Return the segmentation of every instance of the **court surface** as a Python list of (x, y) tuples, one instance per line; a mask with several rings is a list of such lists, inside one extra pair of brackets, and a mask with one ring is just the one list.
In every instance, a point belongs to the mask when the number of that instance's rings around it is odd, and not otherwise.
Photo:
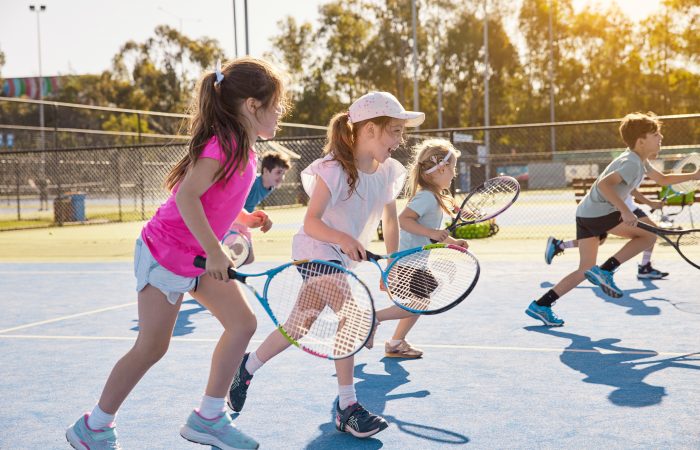
[[(391, 427), (372, 438), (360, 440), (334, 430), (332, 410), (337, 391), (333, 365), (292, 347), (256, 373), (243, 411), (234, 421), (262, 444), (260, 448), (283, 449), (367, 448), (410, 449), (469, 447), (483, 449), (506, 448), (700, 448), (700, 428), (697, 421), (700, 397), (700, 295), (697, 271), (668, 251), (660, 251), (656, 264), (672, 273), (667, 281), (637, 281), (635, 260), (621, 267), (615, 280), (627, 293), (622, 299), (610, 299), (587, 281), (557, 303), (555, 309), (566, 321), (564, 328), (548, 329), (523, 314), (526, 306), (577, 265), (572, 251), (547, 266), (542, 259), (543, 243), (509, 241), (512, 251), (488, 252), (488, 240), (472, 245), (476, 254), (482, 257), (482, 277), (468, 300), (445, 314), (420, 319), (409, 338), (426, 353), (421, 360), (384, 359), (383, 344), (394, 330), (391, 322), (380, 325), (373, 350), (362, 350), (356, 358), (355, 380), (360, 403), (389, 420)], [(0, 449), (69, 448), (64, 437), (65, 428), (85, 411), (92, 408), (114, 363), (130, 348), (138, 332), (132, 263), (122, 261), (106, 263), (0, 263), (0, 366), (1, 370)], [(199, 401), (205, 385), (211, 353), (222, 328), (208, 312), (186, 296), (168, 353), (140, 382), (120, 410), (117, 421), (121, 444), (126, 449), (178, 449), (201, 448), (180, 438), (179, 427)], [(368, 263), (357, 270), (376, 294), (378, 308), (389, 304), (378, 288), (378, 271)], [(249, 297), (258, 317), (258, 329), (249, 348), (254, 349), (273, 327), (253, 297)], [(251, 268), (263, 270), (276, 264), (264, 261)]]

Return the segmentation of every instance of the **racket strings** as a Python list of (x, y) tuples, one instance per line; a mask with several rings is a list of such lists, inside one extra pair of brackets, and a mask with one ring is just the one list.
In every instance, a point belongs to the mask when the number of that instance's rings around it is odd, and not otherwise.
[(686, 258), (697, 266), (700, 265), (700, 232), (695, 231), (693, 232), (687, 233), (680, 235), (677, 242), (679, 250)]
[(402, 257), (397, 260), (388, 273), (388, 290), (393, 299), (411, 310), (422, 312), (436, 311), (448, 306), (462, 298), (476, 276), (478, 272), (478, 265), (473, 257), (468, 253), (450, 248), (433, 248)]
[(222, 245), (234, 262), (236, 267), (240, 267), (248, 258), (250, 254), (250, 244), (246, 238), (242, 234), (229, 232), (222, 240)]
[(363, 345), (373, 326), (373, 303), (369, 292), (363, 283), (350, 273), (336, 267), (322, 263), (315, 262), (289, 266), (271, 278), (266, 290), (270, 308), (281, 326), (281, 330), (306, 350), (312, 353), (324, 356), (332, 356), (338, 358), (352, 354)]
[(476, 191), (465, 200), (460, 210), (459, 218), (464, 221), (473, 221), (478, 220), (496, 215), (510, 204), (519, 192), (519, 185), (515, 181), (508, 179), (496, 179), (487, 181), (481, 188)]

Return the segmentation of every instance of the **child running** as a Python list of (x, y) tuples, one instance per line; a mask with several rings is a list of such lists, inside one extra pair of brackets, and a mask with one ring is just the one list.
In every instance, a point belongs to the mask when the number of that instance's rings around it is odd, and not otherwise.
[[(577, 208), (576, 219), (576, 237), (579, 243), (580, 260), (578, 269), (568, 275), (539, 299), (531, 303), (525, 312), (530, 316), (541, 321), (548, 326), (562, 326), (565, 322), (553, 312), (551, 307), (558, 299), (582, 282), (585, 278), (602, 288), (603, 292), (612, 297), (619, 298), (624, 294), (614, 283), (613, 272), (623, 263), (653, 245), (656, 239), (655, 235), (635, 226), (638, 219), (624, 201), (639, 184), (649, 168), (648, 159), (659, 154), (662, 137), (660, 130), (661, 124), (654, 114), (633, 113), (624, 117), (619, 128), (620, 135), (629, 148), (617, 158), (611, 162), (593, 184)], [(611, 233), (629, 240), (621, 249), (600, 266), (595, 266), (600, 236), (605, 233)]]
[[(400, 234), (399, 251), (427, 245), (432, 241), (453, 244), (468, 248), (466, 240), (452, 238), (443, 226), (445, 214), (450, 215), (455, 211), (456, 203), (448, 190), (454, 177), (459, 151), (454, 148), (450, 142), (442, 139), (431, 139), (421, 142), (413, 148), (414, 160), (409, 173), (407, 192), (410, 199), (406, 207), (399, 216)], [(385, 343), (385, 356), (397, 358), (421, 358), (423, 351), (412, 346), (405, 338), (418, 319), (419, 315), (403, 318), (398, 323), (391, 340)]]
[[(406, 111), (394, 96), (385, 92), (374, 92), (362, 96), (350, 106), (349, 111), (335, 115), (330, 122), (324, 157), (313, 162), (302, 173), (302, 183), (310, 198), (303, 226), (293, 239), (293, 259), (318, 259), (329, 260), (349, 268), (366, 258), (365, 250), (381, 218), (384, 224), (386, 249), (389, 254), (398, 250), (398, 220), (395, 200), (404, 185), (406, 170), (399, 162), (391, 158), (391, 154), (401, 144), (404, 127), (420, 126), (425, 117), (423, 113)], [(389, 426), (383, 418), (364, 409), (357, 400), (353, 381), (354, 357), (335, 361), (338, 384), (338, 400), (335, 405), (337, 429), (359, 438), (372, 436)], [(259, 368), (290, 345), (281, 333), (273, 331), (256, 351), (245, 355), (230, 390), (230, 407), (239, 413), (243, 407), (253, 375)], [(399, 319), (412, 315), (394, 305), (376, 313), (378, 321)], [(371, 336), (367, 347), (372, 347)]]
[[(92, 412), (83, 414), (66, 432), (67, 441), (76, 449), (119, 449), (114, 422), (119, 407), (142, 377), (167, 351), (184, 293), (188, 292), (220, 321), (224, 329), (214, 351), (208, 380), (200, 406), (191, 413), (179, 432), (187, 440), (224, 449), (257, 448), (258, 443), (237, 429), (225, 409), (226, 393), (248, 343), (256, 328), (256, 319), (237, 283), (228, 283), (227, 269), (233, 264), (218, 242), (235, 219), (250, 227), (260, 227), (267, 219), (263, 212), (249, 214), (241, 210), (255, 178), (256, 156), (252, 146), (258, 137), (269, 139), (274, 136), (287, 102), (282, 76), (269, 63), (251, 58), (241, 58), (204, 76), (200, 81), (190, 125), (191, 139), (188, 152), (168, 174), (164, 184), (173, 193), (144, 227), (136, 243), (134, 266), (138, 299), (139, 334), (133, 347), (116, 363)], [(206, 271), (193, 267), (193, 259), (199, 255), (207, 255)]]
[[(263, 154), (261, 161), (261, 174), (257, 176), (252, 186), (245, 203), (244, 208), (248, 213), (252, 213), (258, 205), (276, 189), (280, 186), (287, 172), (291, 167), (290, 161), (288, 157), (280, 152), (273, 151), (269, 151)], [(250, 244), (249, 254), (242, 265), (251, 264), (254, 260), (254, 254), (251, 235), (248, 227), (243, 224), (235, 221), (229, 229), (244, 235)], [(270, 230), (273, 224), (268, 217), (259, 229), (264, 233)]]
[[(640, 207), (636, 204), (634, 200), (640, 203), (648, 205), (653, 209), (659, 209), (663, 206), (663, 201), (655, 201), (647, 198), (636, 189), (625, 200), (625, 204), (639, 220), (653, 226), (657, 226)], [(651, 265), (651, 256), (654, 249), (654, 244), (649, 248), (644, 250), (641, 262), (638, 266), (637, 279), (652, 279), (656, 280), (665, 278), (670, 273), (658, 270)], [(565, 248), (574, 248), (578, 247), (578, 240), (563, 241), (550, 236), (547, 241), (545, 252), (545, 262), (550, 265), (554, 257), (564, 253)], [(607, 237), (607, 232), (599, 236), (599, 245), (603, 244)], [(651, 179), (651, 173), (655, 170), (652, 166), (648, 166), (647, 174)]]

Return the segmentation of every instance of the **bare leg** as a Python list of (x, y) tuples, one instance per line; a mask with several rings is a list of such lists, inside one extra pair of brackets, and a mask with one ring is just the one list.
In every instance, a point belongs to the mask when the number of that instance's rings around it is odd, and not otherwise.
[(399, 321), (395, 330), (392, 337), (392, 340), (401, 340), (405, 339), (408, 333), (412, 328), (418, 320), (419, 316), (413, 316), (415, 317), (410, 317), (402, 319)]
[(211, 312), (220, 322), (224, 326), (224, 331), (219, 340), (213, 353), (209, 377), (205, 393), (209, 397), (221, 398), (226, 396), (236, 371), (240, 364), (245, 350), (256, 329), (257, 324), (255, 316), (237, 283), (232, 281), (227, 283), (212, 278), (207, 275), (202, 275), (197, 290), (190, 293), (194, 298)]
[(613, 228), (609, 232), (618, 236), (630, 239), (613, 257), (621, 264), (654, 245), (657, 237), (654, 234), (634, 226), (630, 226), (622, 223)]
[(170, 304), (163, 293), (151, 285), (147, 285), (138, 295), (139, 334), (134, 345), (115, 365), (107, 380), (98, 404), (103, 411), (109, 414), (115, 414), (127, 396), (142, 377), (167, 351), (178, 313), (182, 300), (182, 295), (175, 305)]
[(579, 240), (579, 247), (580, 261), (578, 269), (565, 276), (553, 289), (556, 294), (560, 297), (564, 295), (577, 286), (585, 279), (585, 272), (595, 265), (599, 243), (598, 237), (591, 237)]

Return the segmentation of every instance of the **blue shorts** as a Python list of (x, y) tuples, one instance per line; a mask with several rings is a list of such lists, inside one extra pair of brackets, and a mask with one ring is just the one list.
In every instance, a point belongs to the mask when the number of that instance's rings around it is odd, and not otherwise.
[(175, 305), (183, 293), (196, 289), (198, 281), (198, 277), (185, 277), (177, 275), (161, 266), (152, 255), (146, 244), (145, 244), (140, 237), (136, 241), (134, 255), (134, 272), (137, 280), (136, 289), (138, 293), (145, 288), (149, 284), (162, 292), (166, 297), (169, 303)]

